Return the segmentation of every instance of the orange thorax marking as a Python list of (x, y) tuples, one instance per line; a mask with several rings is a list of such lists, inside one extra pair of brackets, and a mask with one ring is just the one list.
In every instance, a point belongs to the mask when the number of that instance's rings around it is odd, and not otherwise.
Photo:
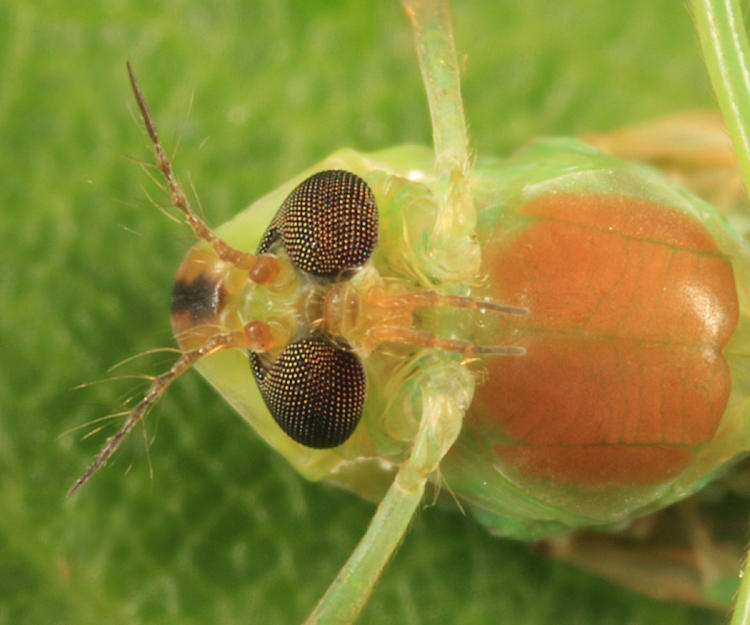
[(488, 360), (488, 378), (478, 389), (469, 423), (491, 438), (493, 450), (510, 466), (525, 473), (582, 486), (644, 484), (670, 479), (686, 467), (697, 446), (712, 438), (725, 409), (731, 387), (730, 373), (722, 351), (735, 329), (738, 317), (738, 302), (731, 263), (720, 252), (706, 228), (698, 220), (670, 208), (642, 200), (614, 196), (558, 194), (542, 197), (503, 217), (484, 249), (494, 298), (505, 303), (528, 307), (531, 314), (518, 320), (512, 343), (528, 349), (524, 358)]

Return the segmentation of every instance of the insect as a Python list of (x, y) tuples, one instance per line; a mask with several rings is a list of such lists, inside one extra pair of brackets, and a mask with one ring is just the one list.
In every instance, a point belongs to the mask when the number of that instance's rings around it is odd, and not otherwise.
[[(409, 388), (410, 382), (420, 389), (429, 380), (433, 382), (439, 381), (435, 392), (445, 399), (433, 400), (436, 404), (434, 408), (436, 414), (447, 407), (448, 412), (454, 412), (463, 413), (471, 401), (470, 392), (467, 393), (466, 388), (473, 386), (475, 378), (479, 378), (483, 375), (489, 375), (493, 383), (504, 376), (482, 371), (482, 362), (490, 358), (504, 360), (516, 358), (517, 362), (523, 363), (532, 360), (532, 350), (528, 344), (514, 345), (511, 339), (507, 342), (487, 341), (483, 340), (484, 335), (475, 336), (469, 333), (471, 340), (460, 344), (455, 340), (445, 336), (439, 332), (433, 332), (427, 331), (429, 335), (410, 335), (406, 330), (414, 329), (415, 323), (413, 317), (418, 314), (423, 316), (417, 320), (426, 327), (440, 329), (456, 324), (471, 324), (470, 327), (487, 327), (483, 330), (487, 336), (495, 337), (499, 335), (510, 339), (519, 338), (523, 339), (523, 329), (527, 319), (531, 319), (543, 303), (537, 302), (533, 305), (523, 306), (523, 302), (515, 304), (504, 302), (502, 297), (498, 297), (498, 293), (490, 290), (476, 291), (479, 295), (461, 293), (461, 289), (465, 289), (471, 281), (471, 276), (476, 274), (469, 262), (477, 253), (473, 250), (475, 242), (463, 232), (464, 236), (449, 237), (450, 240), (457, 239), (464, 247), (456, 251), (448, 249), (447, 258), (454, 257), (465, 259), (470, 271), (464, 267), (459, 269), (457, 276), (443, 277), (442, 282), (455, 284), (458, 293), (440, 293), (439, 296), (446, 298), (441, 302), (437, 301), (435, 288), (430, 288), (435, 282), (435, 275), (441, 275), (450, 263), (436, 255), (431, 255), (432, 251), (428, 245), (422, 252), (423, 256), (418, 263), (412, 263), (412, 270), (415, 275), (408, 276), (412, 283), (422, 286), (423, 291), (416, 291), (417, 295), (408, 295), (397, 292), (386, 292), (377, 302), (387, 302), (386, 308), (391, 309), (395, 306), (397, 298), (401, 297), (407, 310), (405, 317), (406, 321), (400, 318), (397, 323), (390, 323), (390, 331), (381, 336), (376, 337), (380, 342), (373, 341), (373, 345), (368, 346), (366, 340), (361, 341), (363, 354), (369, 348), (373, 353), (379, 349), (386, 351), (384, 356), (386, 364), (381, 365), (381, 373), (383, 381), (389, 381), (393, 375), (394, 369), (392, 365), (394, 358), (411, 358), (410, 370), (406, 372), (396, 370), (396, 378), (400, 383), (397, 388), (404, 389), (403, 398), (396, 394), (395, 407), (388, 406), (389, 410), (380, 412), (387, 414), (392, 410), (399, 416), (409, 412), (403, 406), (399, 407), (399, 402), (407, 402), (415, 397), (415, 388)], [(637, 204), (637, 212), (651, 216), (661, 213), (664, 224), (662, 228), (671, 231), (674, 219), (680, 220), (686, 215), (692, 219), (685, 220), (691, 223), (684, 226), (680, 225), (681, 230), (688, 232), (688, 238), (701, 240), (704, 247), (697, 248), (701, 253), (711, 257), (719, 263), (719, 268), (714, 271), (718, 274), (717, 280), (711, 279), (707, 281), (709, 285), (715, 285), (717, 281), (721, 283), (731, 283), (730, 276), (731, 267), (725, 262), (721, 262), (723, 256), (731, 255), (734, 262), (741, 262), (742, 250), (738, 244), (732, 242), (732, 238), (727, 236), (716, 246), (716, 242), (722, 238), (723, 223), (717, 216), (714, 221), (706, 214), (698, 212), (692, 200), (679, 199), (678, 194), (655, 178), (651, 178), (649, 173), (636, 168), (624, 167), (626, 181), (634, 187), (645, 185), (648, 189), (649, 198), (639, 197), (637, 193), (630, 198)], [(419, 207), (414, 210), (414, 219), (425, 219), (436, 212), (436, 206), (434, 202), (430, 203), (429, 196), (417, 186), (421, 183), (428, 182), (427, 186), (433, 185), (440, 186), (440, 176), (433, 180), (430, 173), (431, 168), (422, 163), (429, 163), (430, 157), (424, 153), (415, 151), (404, 159), (408, 165), (395, 166), (391, 163), (397, 161), (397, 153), (388, 153), (380, 157), (372, 157), (364, 162), (358, 162), (358, 158), (364, 158), (351, 153), (344, 153), (332, 159), (330, 164), (326, 163), (320, 168), (324, 171), (340, 162), (346, 165), (348, 169), (356, 169), (362, 172), (362, 176), (357, 178), (364, 180), (372, 188), (374, 197), (379, 198), (386, 197), (386, 202), (379, 201), (378, 206), (382, 230), (387, 232), (389, 214), (388, 209), (388, 193), (392, 193), (403, 202), (405, 197), (397, 194), (402, 193), (409, 197), (410, 192), (414, 194), (407, 203)], [(676, 475), (683, 472), (689, 466), (696, 466), (693, 459), (684, 459), (685, 453), (667, 454), (671, 455), (684, 456), (676, 459), (662, 459), (656, 464), (668, 466), (660, 466), (656, 469), (647, 463), (643, 464), (641, 459), (634, 461), (617, 460), (607, 463), (610, 471), (615, 473), (614, 478), (612, 473), (597, 476), (588, 470), (590, 465), (585, 467), (577, 475), (562, 474), (553, 466), (552, 468), (541, 466), (538, 458), (529, 457), (521, 458), (513, 457), (513, 449), (505, 456), (503, 461), (507, 463), (505, 471), (515, 471), (521, 476), (531, 476), (530, 480), (550, 480), (557, 483), (574, 484), (584, 488), (611, 487), (612, 483), (623, 479), (626, 468), (636, 465), (644, 470), (645, 475), (640, 476), (641, 483), (635, 490), (644, 491), (642, 502), (638, 506), (647, 507), (649, 502), (657, 498), (660, 506), (669, 501), (670, 496), (661, 492), (657, 495), (653, 492), (648, 492), (650, 488), (641, 488), (642, 483), (661, 485), (664, 481), (669, 481)], [(547, 174), (544, 167), (554, 170), (560, 166), (560, 159), (567, 159), (571, 153), (576, 156), (570, 161), (562, 161), (576, 169), (576, 173), (581, 173), (580, 178), (586, 179), (586, 173), (592, 169), (591, 162), (597, 164), (601, 168), (611, 168), (616, 169), (620, 166), (600, 155), (588, 151), (584, 148), (572, 142), (562, 144), (543, 144), (527, 152), (511, 163), (520, 169), (538, 167), (541, 171), (534, 172), (528, 181), (503, 181), (503, 184), (523, 188), (527, 185), (535, 185), (540, 188), (540, 195), (532, 200), (521, 204), (528, 213), (518, 212), (522, 215), (529, 215), (554, 221), (556, 218), (566, 221), (560, 217), (568, 214), (570, 202), (564, 193), (559, 193), (560, 187), (555, 187), (554, 191), (561, 196), (557, 198), (561, 202), (551, 207), (545, 196), (552, 195), (543, 183)], [(192, 349), (189, 344), (193, 340), (201, 344), (206, 337), (200, 336), (200, 332), (204, 331), (208, 325), (216, 325), (216, 320), (212, 317), (214, 313), (213, 308), (208, 320), (196, 312), (195, 305), (191, 301), (195, 299), (194, 294), (197, 289), (196, 282), (202, 275), (204, 280), (198, 284), (207, 286), (208, 290), (217, 289), (218, 281), (212, 280), (195, 270), (195, 266), (206, 266), (207, 257), (191, 258), (184, 266), (177, 283), (187, 287), (182, 289), (176, 289), (177, 296), (175, 301), (189, 303), (175, 308), (175, 324), (184, 342), (185, 349)], [(300, 466), (307, 475), (315, 477), (328, 473), (332, 468), (331, 462), (339, 462), (327, 452), (319, 452), (303, 451), (298, 448), (296, 443), (290, 443), (289, 439), (280, 437), (274, 423), (266, 418), (266, 424), (259, 423), (258, 427), (261, 431), (265, 428), (269, 431), (267, 436), (273, 440), (273, 444)], [(264, 354), (267, 350), (266, 345), (277, 344), (289, 344), (290, 338), (294, 331), (288, 330), (289, 322), (273, 320), (282, 329), (278, 330), (281, 334), (273, 335), (273, 327), (271, 323), (267, 324), (269, 328), (248, 328), (244, 336), (237, 336), (226, 333), (226, 338), (212, 345), (211, 349), (234, 346), (252, 347), (255, 354)], [(698, 343), (701, 348), (708, 347), (715, 355), (722, 352), (726, 342), (734, 334), (736, 319), (736, 303), (731, 294), (727, 295), (723, 293), (731, 288), (706, 291), (704, 299), (709, 301), (718, 300), (721, 304), (717, 307), (721, 312), (716, 314), (723, 320), (718, 325), (718, 331), (708, 344)], [(264, 389), (263, 380), (269, 375), (273, 382), (274, 362), (285, 362), (286, 352), (273, 355), (266, 364), (261, 361), (254, 364), (256, 371), (255, 376), (261, 383), (261, 391), (266, 393), (265, 402), (271, 405), (271, 410), (279, 421), (285, 421), (284, 415), (279, 416), (286, 402), (282, 400), (288, 397), (285, 391), (278, 391), (279, 386), (284, 387), (284, 381), (272, 384)], [(411, 441), (414, 436), (414, 430), (418, 427), (415, 422), (420, 420), (412, 415), (411, 423), (408, 419), (394, 419), (395, 423), (388, 424), (394, 433), (389, 432), (383, 444), (392, 446), (391, 457), (395, 459), (390, 464), (386, 463), (383, 469), (387, 473), (393, 470), (403, 460), (405, 446), (401, 443)], [(236, 351), (225, 350), (211, 361), (204, 361), (203, 365), (207, 375), (215, 381), (225, 381), (234, 370), (240, 370)], [(611, 190), (607, 187), (607, 181), (592, 175), (589, 180), (584, 180), (580, 188), (573, 187), (566, 190), (569, 194), (576, 194), (585, 198), (602, 194), (606, 197), (619, 193), (621, 189)], [(274, 212), (285, 203), (285, 199), (298, 183), (313, 185), (315, 183), (306, 183), (301, 179), (292, 182), (269, 198), (264, 206), (256, 207), (256, 213), (265, 211), (269, 212), (266, 223), (270, 223)], [(329, 354), (348, 353), (354, 353), (354, 350), (341, 343), (329, 342), (327, 336), (326, 342), (321, 341), (313, 333), (302, 337), (303, 342), (302, 346), (305, 350), (314, 349), (328, 350)], [(622, 493), (616, 493), (606, 501), (597, 503), (605, 514), (610, 514), (613, 521), (628, 515), (633, 509), (631, 493), (628, 494), (629, 501), (620, 505), (622, 506), (618, 511), (614, 500), (622, 496)], [(355, 438), (347, 438), (343, 443), (351, 448), (344, 453), (349, 453), (351, 458), (355, 454), (367, 456), (368, 452), (368, 445), (380, 444), (375, 435), (375, 443), (370, 441), (363, 435), (357, 435), (356, 429), (352, 432), (346, 432)], [(427, 468), (422, 467), (421, 472), (425, 474), (431, 472), (426, 469), (436, 467), (440, 464), (442, 470), (446, 477), (446, 485), (454, 488), (455, 483), (448, 477), (451, 472), (451, 462), (458, 464), (458, 468), (453, 469), (455, 476), (461, 477), (461, 460), (460, 456), (452, 458), (449, 456), (443, 464), (439, 459)], [(464, 196), (466, 189), (461, 190), (460, 185), (452, 186), (446, 184), (446, 189), (455, 196), (444, 203), (448, 206), (448, 217), (455, 206), (470, 206), (471, 202)], [(495, 253), (512, 258), (514, 254), (513, 250), (514, 240), (501, 239), (496, 245)], [(701, 427), (709, 432), (703, 438), (699, 438), (695, 444), (702, 447), (715, 433), (716, 423), (706, 424), (701, 421)], [(359, 263), (352, 266), (346, 265), (340, 266), (335, 266), (335, 272), (360, 269), (352, 280), (360, 279), (366, 270)], [(376, 254), (385, 254), (388, 250), (386, 237), (382, 236), (377, 248), (369, 243), (363, 245), (366, 250), (377, 249)], [(668, 240), (657, 240), (656, 245), (685, 247), (696, 252), (696, 248), (691, 248), (682, 240), (678, 241)], [(309, 325), (314, 326), (320, 317), (325, 318), (325, 314), (315, 311), (315, 305), (320, 308), (320, 304), (315, 302), (313, 297), (310, 305), (314, 311), (310, 316), (310, 321)], [(418, 368), (414, 363), (417, 358), (423, 358), (418, 367), (420, 371), (431, 372), (418, 384), (414, 382), (415, 376), (412, 372)], [(243, 267), (255, 261), (246, 256), (235, 259), (230, 259), (232, 252), (225, 258), (238, 267)], [(260, 277), (253, 282), (262, 285), (266, 279), (268, 284), (273, 284), (274, 277), (266, 277), (278, 269), (271, 267), (264, 276), (262, 271)], [(560, 523), (564, 502), (556, 501), (552, 523)], [(353, 478), (340, 465), (337, 469), (339, 481), (353, 483)], [(234, 223), (227, 231), (225, 238), (240, 237), (237, 233), (242, 227), (242, 223)], [(638, 238), (632, 232), (626, 231), (627, 225), (619, 223), (616, 232), (624, 237)], [(490, 281), (494, 286), (498, 283), (506, 284), (512, 280), (512, 276), (500, 276), (494, 275)], [(703, 222), (711, 236), (707, 238), (700, 228), (697, 233), (690, 229), (695, 222)], [(393, 254), (395, 259), (389, 262), (398, 263), (409, 268), (408, 263), (409, 259), (399, 258), (400, 250), (394, 250)], [(515, 314), (518, 318), (517, 325), (506, 324), (503, 314)], [(347, 387), (346, 398), (353, 394), (361, 398), (361, 383), (354, 389)], [(517, 509), (528, 503), (523, 496), (514, 501), (512, 506)], [(367, 419), (369, 414), (374, 414), (378, 411), (371, 407), (362, 409), (363, 419)], [(469, 493), (469, 487), (461, 487), (459, 494), (469, 499), (475, 495)], [(447, 441), (447, 447), (450, 447), (450, 437), (457, 435), (457, 427), (454, 423), (453, 431), (446, 433)], [(219, 293), (215, 295), (220, 302), (223, 297), (230, 298), (238, 294), (229, 291), (225, 294)], [(421, 498), (421, 494), (416, 491), (410, 494), (410, 502), (418, 502)], [(327, 321), (326, 334), (335, 337), (337, 333), (333, 331), (331, 322)], [(675, 217), (674, 210), (669, 210), (664, 207), (675, 206), (669, 203), (674, 202), (679, 206), (678, 217)], [(503, 228), (501, 233), (512, 231), (514, 227), (523, 231), (523, 226), (512, 224), (510, 228)], [(368, 175), (370, 169), (379, 170), (384, 173), (381, 177)], [(487, 404), (493, 405), (498, 402), (491, 396), (482, 400)], [(707, 411), (715, 418), (717, 413), (723, 413), (724, 405), (719, 409)], [(190, 324), (178, 316), (197, 317), (198, 323), (191, 319)], [(716, 355), (716, 368), (720, 371), (722, 367), (721, 359)], [(462, 168), (466, 162), (465, 155), (456, 161)], [(725, 397), (721, 397), (717, 400), (719, 404), (726, 404), (729, 400)], [(524, 290), (516, 285), (515, 289), (508, 288), (508, 292), (520, 292)], [(276, 311), (280, 308), (276, 302), (271, 301), (271, 309)], [(282, 401), (275, 400), (272, 395), (277, 392), (281, 394)], [(398, 178), (410, 181), (402, 183), (403, 187), (398, 189)], [(564, 458), (554, 461), (552, 465), (565, 464)], [(617, 206), (610, 206), (608, 210), (611, 214), (617, 212)], [(511, 505), (510, 492), (504, 500), (506, 505)], [(577, 225), (583, 227), (590, 227), (592, 223), (588, 221)], [(282, 280), (280, 284), (293, 290), (297, 285), (286, 285)], [(501, 263), (497, 263), (494, 268), (502, 274)], [(398, 540), (398, 536), (391, 532), (387, 538)], [(261, 298), (252, 297), (253, 305), (257, 305)], [(333, 291), (326, 291), (325, 297), (336, 295)], [(367, 383), (372, 386), (371, 378), (372, 374), (368, 373)], [(461, 436), (469, 435), (470, 429), (464, 429)], [(416, 245), (420, 241), (420, 237), (412, 235)], [(580, 521), (586, 524), (592, 522), (590, 517)], [(688, 482), (693, 483), (697, 488), (697, 482), (692, 478), (688, 478)], [(392, 345), (386, 350), (380, 345), (386, 343)], [(440, 343), (440, 339), (448, 341), (453, 340), (452, 344)], [(224, 282), (228, 285), (233, 281), (228, 276)], [(540, 511), (531, 511), (531, 516), (538, 516)], [(498, 223), (500, 218), (496, 214), (491, 217)], [(257, 315), (251, 310), (246, 316), (253, 317)], [(350, 296), (347, 292), (338, 294), (344, 298)], [(480, 456), (486, 456), (487, 450), (480, 450)], [(492, 476), (497, 478), (498, 471), (495, 467)], [(210, 369), (211, 365), (219, 367), (212, 373)], [(455, 410), (450, 408), (452, 402), (457, 402)], [(217, 303), (215, 308), (217, 315), (221, 312)], [(351, 374), (342, 375), (345, 379), (351, 379)], [(415, 232), (419, 233), (419, 221), (415, 227)], [(572, 236), (570, 232), (563, 232), (562, 236)], [(185, 334), (184, 330), (190, 330), (193, 336)], [(256, 330), (262, 335), (249, 335)], [(521, 356), (521, 348), (526, 349), (526, 354)], [(438, 377), (440, 373), (447, 373), (445, 378)], [(211, 328), (209, 333), (212, 337), (216, 332)], [(312, 439), (316, 447), (320, 446), (316, 439)], [(483, 240), (484, 248), (488, 248), (488, 242)], [(299, 194), (306, 192), (307, 187), (303, 187)], [(711, 239), (715, 239), (715, 245), (711, 248)], [(592, 481), (584, 484), (583, 477)], [(443, 425), (444, 419), (440, 418), (438, 424)], [(372, 401), (369, 393), (365, 401)], [(259, 405), (257, 397), (253, 401), (255, 405)], [(540, 530), (540, 535), (551, 528)], [(297, 358), (294, 352), (288, 358)], [(459, 232), (463, 225), (459, 219)], [(473, 224), (469, 223), (468, 233), (472, 228)], [(576, 497), (567, 492), (566, 497)], [(198, 302), (205, 302), (205, 299), (198, 298)], [(427, 304), (419, 306), (419, 302), (427, 302)], [(219, 355), (225, 362), (219, 363)], [(440, 240), (439, 232), (434, 239)], [(485, 408), (484, 412), (491, 411), (491, 408)], [(419, 271), (413, 271), (413, 267), (418, 267)], [(425, 392), (424, 396), (429, 398), (430, 394)], [(360, 183), (355, 181), (354, 185), (358, 187)], [(477, 372), (470, 368), (477, 366)], [(353, 412), (360, 412), (358, 406)], [(445, 414), (445, 421), (451, 415)], [(503, 441), (499, 440), (498, 445), (502, 446)], [(511, 533), (512, 530), (505, 529), (506, 533)], [(415, 311), (418, 307), (426, 310)], [(308, 439), (304, 439), (305, 443), (312, 442)], [(295, 203), (291, 200), (290, 204), (296, 207)], [(322, 277), (327, 277), (324, 269)], [(335, 361), (339, 356), (331, 356)], [(489, 208), (483, 212), (488, 215)], [(575, 525), (578, 521), (574, 520), (571, 524)], [(676, 452), (685, 452), (683, 448)], [(233, 358), (233, 362), (229, 362), (229, 358)], [(246, 366), (243, 358), (242, 366)], [(716, 373), (712, 368), (712, 376)], [(278, 227), (283, 230), (285, 225)], [(477, 171), (482, 171), (479, 165)], [(442, 307), (437, 304), (447, 304)], [(336, 437), (335, 442), (341, 442)], [(586, 514), (596, 514), (590, 511)], [(539, 180), (533, 176), (540, 176)], [(387, 554), (388, 549), (382, 551)], [(407, 224), (410, 229), (412, 224)], [(293, 240), (295, 235), (290, 235)], [(268, 333), (272, 336), (269, 340)], [(149, 405), (144, 405), (145, 410)], [(540, 236), (546, 236), (543, 232)], [(227, 325), (231, 325), (231, 319)], [(196, 353), (196, 357), (202, 354)], [(523, 373), (520, 377), (523, 381)], [(559, 486), (553, 486), (553, 490)], [(313, 390), (308, 387), (307, 391)], [(670, 326), (668, 322), (664, 325)], [(502, 367), (507, 365), (496, 365)], [(653, 200), (658, 197), (658, 201)], [(503, 308), (506, 303), (507, 307)], [(479, 414), (480, 410), (475, 413)]]

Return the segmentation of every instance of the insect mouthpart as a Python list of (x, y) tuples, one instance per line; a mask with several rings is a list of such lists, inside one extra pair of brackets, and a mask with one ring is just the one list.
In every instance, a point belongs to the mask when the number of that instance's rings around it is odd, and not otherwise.
[(519, 356), (525, 354), (525, 348), (503, 345), (479, 345), (463, 339), (446, 338), (418, 328), (414, 318), (415, 311), (420, 308), (447, 307), (485, 311), (517, 316), (527, 315), (529, 311), (526, 307), (511, 306), (475, 298), (442, 294), (435, 291), (426, 291), (391, 293), (378, 284), (360, 289), (350, 283), (337, 283), (330, 288), (324, 301), (323, 316), (324, 327), (333, 335), (345, 336), (368, 353), (382, 343), (388, 342), (403, 343), (476, 355), (498, 355)]

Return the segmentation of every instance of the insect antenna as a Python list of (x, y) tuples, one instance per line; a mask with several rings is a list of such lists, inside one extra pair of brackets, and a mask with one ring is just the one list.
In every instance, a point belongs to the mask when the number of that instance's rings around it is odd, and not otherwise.
[[(127, 413), (127, 418), (119, 431), (109, 438), (94, 460), (69, 490), (68, 496), (72, 495), (96, 473), (116, 451), (124, 439), (145, 416), (166, 391), (173, 381), (204, 357), (224, 350), (236, 348), (249, 348), (258, 353), (266, 351), (274, 345), (270, 329), (264, 322), (250, 321), (239, 331), (211, 334), (199, 348), (183, 352), (168, 371), (154, 378), (150, 387), (142, 399)], [(131, 84), (149, 136), (154, 146), (157, 169), (163, 174), (171, 195), (172, 204), (181, 211), (197, 237), (208, 242), (220, 259), (248, 272), (250, 279), (258, 283), (268, 283), (278, 275), (281, 265), (274, 255), (256, 255), (238, 250), (228, 245), (209, 228), (203, 220), (194, 213), (185, 194), (175, 176), (170, 162), (160, 141), (149, 109), (129, 61), (127, 67)]]
[(104, 427), (103, 423), (126, 416), (129, 412), (125, 411), (121, 411), (119, 412), (106, 415), (95, 418), (67, 429), (59, 433), (56, 438), (61, 439), (75, 432), (95, 425), (93, 429), (85, 433), (82, 437), (84, 440), (96, 434)]
[(163, 175), (170, 190), (172, 205), (182, 212), (196, 236), (210, 244), (219, 258), (241, 269), (248, 271), (250, 279), (259, 284), (266, 284), (272, 281), (282, 269), (281, 264), (275, 256), (267, 254), (257, 255), (239, 250), (227, 244), (194, 212), (174, 173), (171, 163), (161, 143), (152, 117), (144, 95), (136, 78), (130, 62), (126, 64), (132, 88), (150, 138), (154, 146), (157, 167)]
[(90, 479), (93, 474), (106, 463), (109, 458), (113, 455), (124, 439), (158, 401), (173, 381), (189, 369), (199, 360), (209, 355), (229, 349), (238, 348), (249, 348), (258, 353), (266, 351), (272, 347), (273, 343), (269, 327), (264, 322), (255, 321), (247, 323), (242, 331), (214, 335), (204, 342), (199, 348), (184, 352), (169, 370), (154, 379), (149, 389), (143, 397), (127, 414), (127, 418), (121, 429), (109, 439), (94, 460), (68, 491), (68, 497), (73, 494)]
[[(126, 358), (112, 365), (108, 370), (110, 372), (114, 371), (135, 360), (141, 358), (155, 354), (161, 354), (168, 353), (173, 354), (182, 353), (182, 350), (172, 347), (161, 347), (157, 348), (152, 348)], [(117, 377), (109, 379), (122, 379), (121, 377)], [(84, 386), (83, 384), (78, 386)]]

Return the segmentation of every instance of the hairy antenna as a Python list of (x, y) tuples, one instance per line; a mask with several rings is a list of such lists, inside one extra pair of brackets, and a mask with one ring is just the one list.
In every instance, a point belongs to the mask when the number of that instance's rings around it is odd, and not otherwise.
[[(94, 460), (69, 490), (68, 496), (72, 495), (100, 469), (116, 451), (124, 439), (163, 395), (171, 383), (203, 357), (228, 349), (237, 348), (249, 348), (258, 353), (267, 351), (273, 344), (269, 327), (264, 322), (250, 321), (239, 331), (213, 335), (199, 348), (183, 353), (167, 372), (155, 378), (146, 394), (127, 414), (127, 418), (121, 429), (114, 435), (110, 437)], [(251, 279), (259, 283), (269, 283), (278, 273), (280, 264), (274, 256), (265, 254), (258, 256), (232, 248), (217, 236), (193, 211), (173, 172), (172, 166), (161, 144), (149, 108), (129, 62), (127, 68), (136, 99), (149, 135), (154, 146), (157, 167), (165, 177), (171, 194), (172, 204), (183, 213), (196, 236), (210, 243), (218, 257), (248, 272)]]

